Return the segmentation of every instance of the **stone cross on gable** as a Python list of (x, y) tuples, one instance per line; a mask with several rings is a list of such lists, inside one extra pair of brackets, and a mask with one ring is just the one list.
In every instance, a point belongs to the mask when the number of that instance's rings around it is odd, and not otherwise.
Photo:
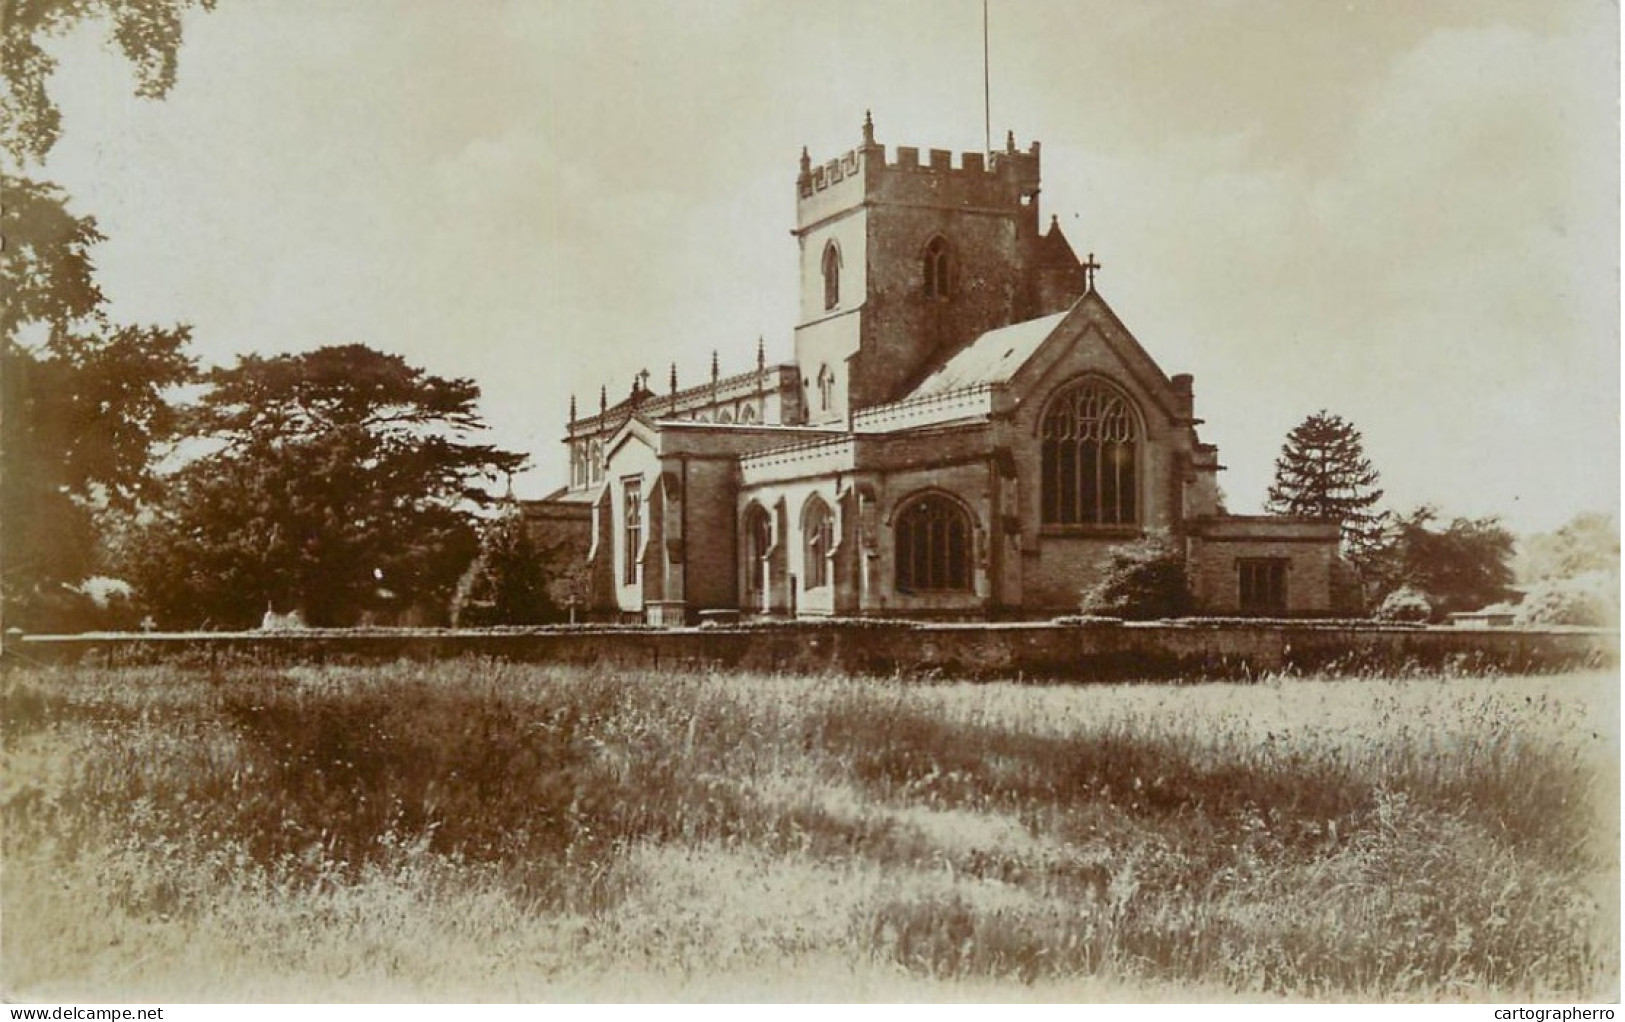
[(1095, 282), (1097, 271), (1101, 268), (1101, 264), (1096, 261), (1094, 253), (1091, 252), (1081, 267), (1085, 274), (1085, 291), (1090, 292), (1095, 291)]
[(648, 391), (648, 381), (651, 373), (645, 368), (637, 376), (639, 383), (638, 389)]

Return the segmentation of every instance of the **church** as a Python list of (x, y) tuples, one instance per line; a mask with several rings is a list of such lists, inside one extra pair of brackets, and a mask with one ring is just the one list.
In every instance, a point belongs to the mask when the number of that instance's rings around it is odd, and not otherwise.
[(714, 354), (709, 382), (679, 390), (674, 369), (663, 392), (642, 373), (626, 398), (612, 405), (601, 390), (597, 415), (579, 416), (572, 400), (566, 435), (571, 467), (568, 486), (525, 509), (533, 528), (570, 542), (585, 560), (583, 608), (590, 617), (674, 626), (737, 616), (834, 617), (1040, 618), (1074, 613), (1114, 547), (1154, 533), (1168, 535), (1183, 550), (1194, 603), (1204, 614), (1311, 615), (1332, 612), (1339, 528), (1319, 520), (1227, 514), (1220, 503), (1217, 448), (1200, 440), (1191, 375), (1167, 375), (1114, 313), (1097, 288), (1095, 258), (1080, 261), (1055, 219), (1040, 219), (1040, 143), (977, 154), (898, 146), (888, 155), (867, 115), (858, 147), (818, 165), (803, 151), (795, 181), (800, 304), (792, 364), (768, 365), (759, 341), (753, 366), (724, 375)]

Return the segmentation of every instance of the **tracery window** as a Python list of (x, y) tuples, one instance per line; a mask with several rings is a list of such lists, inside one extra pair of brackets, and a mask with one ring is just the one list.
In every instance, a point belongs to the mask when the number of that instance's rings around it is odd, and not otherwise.
[(834, 518), (827, 504), (817, 495), (810, 498), (803, 513), (802, 531), (804, 540), (804, 567), (805, 589), (819, 589), (829, 583), (829, 556), (834, 544)]
[(596, 483), (602, 479), (603, 471), (603, 458), (602, 445), (600, 441), (591, 441), (588, 452), (588, 457), (591, 482)]
[(923, 258), (923, 292), (927, 298), (942, 299), (949, 297), (951, 284), (951, 256), (949, 244), (942, 236), (938, 235), (927, 244)]
[(638, 579), (638, 560), (642, 542), (643, 509), (641, 495), (641, 480), (635, 478), (624, 480), (624, 550), (623, 583), (627, 585), (637, 584)]
[(912, 501), (897, 514), (894, 527), (896, 562), (896, 587), (901, 592), (910, 593), (972, 590), (972, 528), (968, 514), (957, 502), (942, 494), (927, 494)]
[(839, 287), (840, 253), (833, 241), (825, 246), (822, 258), (822, 269), (824, 293), (824, 310), (834, 310), (839, 303)]
[(1136, 416), (1125, 395), (1101, 380), (1087, 380), (1056, 395), (1045, 414), (1040, 427), (1042, 521), (1047, 524), (1122, 525), (1138, 521), (1137, 480), (1139, 429)]
[(1287, 580), (1288, 558), (1242, 558), (1237, 560), (1239, 600), (1239, 609), (1244, 613), (1284, 613), (1287, 608)]

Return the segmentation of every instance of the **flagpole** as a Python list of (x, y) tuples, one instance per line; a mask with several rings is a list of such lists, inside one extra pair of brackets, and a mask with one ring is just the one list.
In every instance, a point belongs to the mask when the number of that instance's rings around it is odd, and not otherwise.
[(988, 35), (988, 0), (983, 0), (984, 72), (984, 150), (991, 157), (990, 79)]

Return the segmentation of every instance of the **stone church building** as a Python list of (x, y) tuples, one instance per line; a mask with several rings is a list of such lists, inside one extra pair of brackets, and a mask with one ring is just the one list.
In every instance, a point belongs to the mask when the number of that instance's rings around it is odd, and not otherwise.
[(710, 615), (1036, 617), (1073, 613), (1113, 547), (1157, 531), (1182, 545), (1196, 603), (1206, 614), (1309, 614), (1330, 612), (1339, 529), (1323, 521), (1226, 514), (1219, 503), (1217, 449), (1199, 438), (1191, 375), (1166, 375), (1099, 294), (1093, 257), (1081, 263), (1055, 220), (1040, 220), (1040, 144), (985, 154), (898, 147), (889, 158), (867, 117), (858, 148), (816, 166), (804, 151), (796, 179), (800, 309), (791, 364), (767, 365), (759, 342), (753, 367), (723, 376), (715, 357), (707, 384), (658, 391), (643, 373), (624, 400), (569, 420), (570, 484), (526, 510), (537, 527), (574, 534), (587, 559), (585, 609), (596, 617), (676, 625)]

